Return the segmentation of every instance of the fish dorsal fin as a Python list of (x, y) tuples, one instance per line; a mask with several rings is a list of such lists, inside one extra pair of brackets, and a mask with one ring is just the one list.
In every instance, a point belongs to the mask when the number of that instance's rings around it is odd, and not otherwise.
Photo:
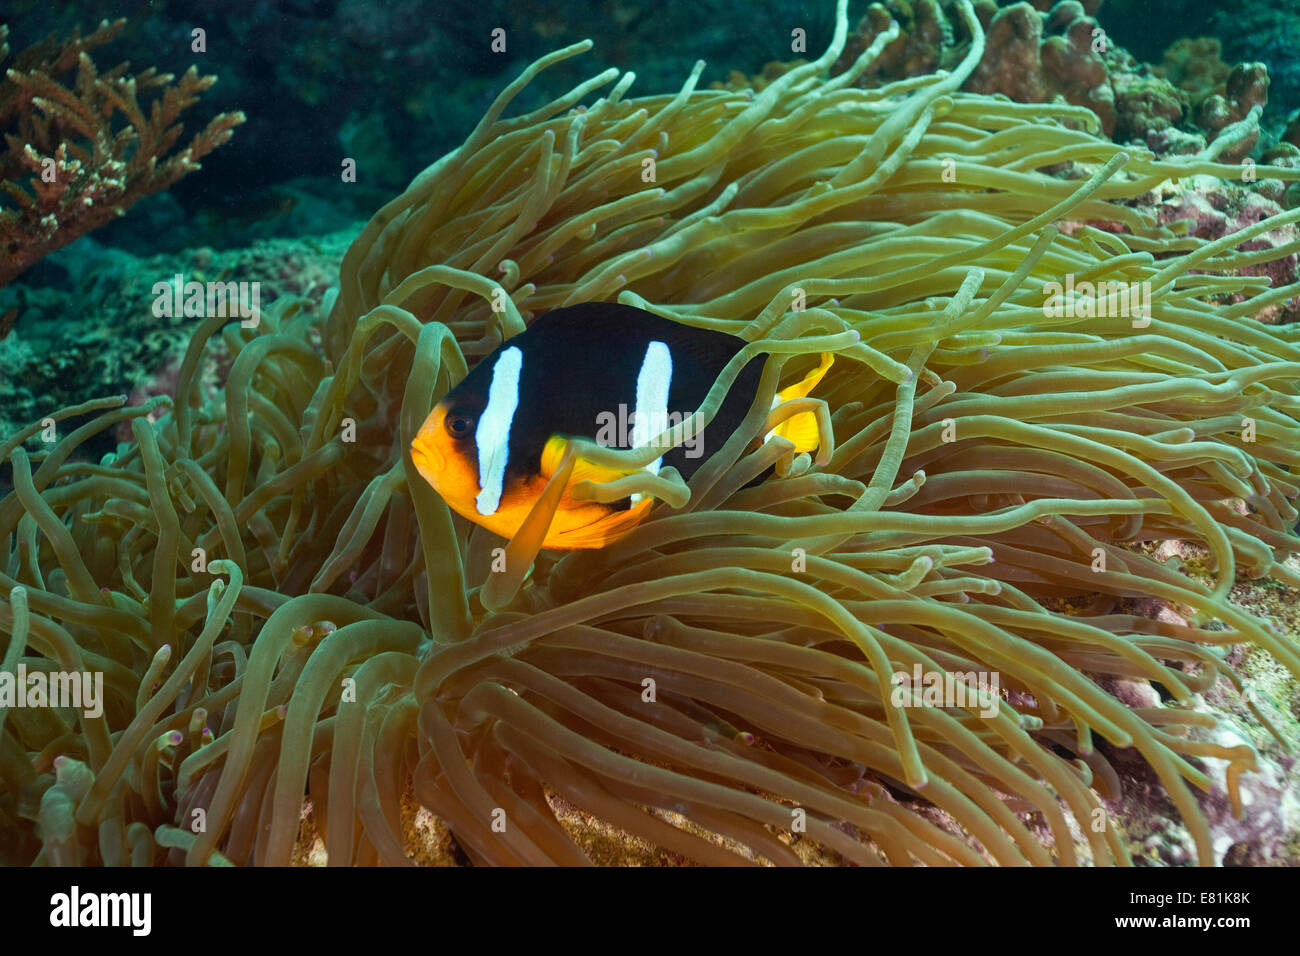
[(666, 342), (676, 360), (688, 358), (703, 368), (718, 371), (747, 343), (740, 337), (723, 332), (691, 326), (638, 308), (617, 303), (589, 302), (554, 310), (536, 320), (532, 327), (549, 335), (556, 335), (569, 346), (588, 349), (593, 342), (616, 342), (630, 340), (635, 343), (633, 351), (639, 359), (649, 341), (658, 340)]

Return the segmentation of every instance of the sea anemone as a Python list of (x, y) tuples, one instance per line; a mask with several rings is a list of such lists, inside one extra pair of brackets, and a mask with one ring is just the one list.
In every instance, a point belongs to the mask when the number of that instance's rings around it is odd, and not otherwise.
[[(1163, 782), (1208, 865), (1216, 856), (1190, 785), (1209, 787), (1205, 758), (1227, 760), (1231, 793), (1256, 754), (1204, 738), (1210, 719), (1187, 705), (1219, 679), (1241, 684), (1224, 659), (1229, 644), (1253, 643), (1300, 676), (1296, 646), (1226, 600), (1238, 571), (1295, 586), (1300, 358), (1294, 329), (1261, 325), (1252, 315), (1299, 292), (1238, 271), (1297, 249), (1236, 250), (1254, 235), (1300, 220), (1298, 209), (1210, 243), (1121, 203), (1171, 178), (1240, 172), (1209, 160), (1170, 164), (1098, 139), (1090, 112), (956, 92), (982, 54), (982, 32), (967, 2), (959, 5), (975, 40), (961, 68), (862, 91), (851, 86), (894, 31), (829, 80), (848, 28), (843, 0), (830, 50), (754, 92), (695, 90), (699, 66), (678, 95), (625, 99), (633, 74), (609, 71), (527, 115), (504, 119), (507, 104), (539, 71), (588, 49), (583, 42), (540, 59), (503, 92), (468, 139), (378, 212), (348, 252), (318, 348), (301, 302), (280, 299), (249, 329), (215, 316), (200, 323), (178, 377), (175, 408), (156, 422), (116, 399), (65, 410), (3, 443), (15, 486), (0, 502), (0, 630), (9, 635), (3, 666), (104, 673), (102, 715), (12, 708), (0, 717), (0, 831), (7, 863), (289, 863), (307, 799), (331, 864), (409, 863), (400, 807), (407, 793), (442, 820), (474, 863), (587, 863), (567, 807), (683, 857), (707, 863), (798, 863), (810, 843), (857, 864), (1126, 864), (1131, 851), (1104, 803), (1120, 786), (1106, 751), (1134, 747)], [(415, 470), (407, 449), (430, 407), (476, 360), (546, 309), (615, 297), (693, 325), (735, 332), (750, 341), (697, 413), (706, 423), (744, 360), (770, 353), (756, 401), (740, 429), (688, 484), (647, 475), (582, 491), (609, 499), (636, 490), (662, 499), (644, 523), (601, 551), (538, 555), (536, 526), (506, 543), (455, 518)], [(900, 688), (916, 670), (968, 682), (998, 674), (1001, 695), (934, 707)], [(828, 438), (814, 463), (780, 440), (756, 443), (773, 419), (817, 410)], [(815, 397), (770, 409), (773, 394), (830, 350), (838, 359)], [(1171, 538), (1202, 547), (1212, 577), (1188, 575), (1135, 546)], [(194, 375), (212, 335), (235, 356), (222, 396), (205, 398)], [(135, 440), (98, 465), (74, 457), (87, 437), (129, 419)], [(1167, 704), (1130, 707), (1102, 688), (1117, 676), (1159, 686)], [(23, 445), (87, 412), (95, 417), (36, 454)], [(1140, 617), (1123, 601), (1153, 597), (1182, 616)], [(649, 454), (587, 447), (581, 453), (637, 465)], [(1256, 176), (1300, 179), (1300, 171), (1257, 167)]]

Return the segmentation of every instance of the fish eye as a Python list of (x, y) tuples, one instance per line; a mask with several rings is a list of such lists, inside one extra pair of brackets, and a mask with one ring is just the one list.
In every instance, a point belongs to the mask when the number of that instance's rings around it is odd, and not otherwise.
[(453, 412), (447, 415), (444, 425), (447, 432), (453, 439), (460, 440), (470, 437), (474, 428), (474, 420), (470, 415)]

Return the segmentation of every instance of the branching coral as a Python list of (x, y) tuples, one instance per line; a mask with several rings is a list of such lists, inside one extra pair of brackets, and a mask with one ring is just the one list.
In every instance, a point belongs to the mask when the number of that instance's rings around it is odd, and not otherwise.
[[(1257, 232), (1300, 217), (1295, 211), (1210, 243), (1117, 203), (1177, 174), (1231, 175), (1233, 168), (1202, 160), (1171, 167), (1052, 121), (1051, 109), (956, 92), (982, 55), (978, 21), (961, 5), (976, 43), (958, 70), (861, 91), (851, 85), (886, 40), (827, 81), (848, 29), (842, 2), (830, 51), (773, 79), (759, 94), (694, 90), (698, 69), (678, 95), (624, 100), (632, 75), (603, 74), (526, 116), (505, 118), (505, 107), (538, 71), (586, 50), (582, 43), (541, 59), (503, 93), (465, 143), (379, 212), (348, 253), (318, 356), (298, 304), (281, 299), (253, 330), (206, 319), (180, 371), (175, 409), (156, 423), (111, 401), (58, 414), (96, 416), (34, 460), (23, 447), (39, 424), (0, 446), (14, 468), (14, 492), (0, 501), (0, 631), (9, 635), (5, 666), (103, 670), (110, 699), (101, 718), (11, 708), (0, 737), (0, 825), (8, 861), (288, 863), (307, 793), (331, 863), (406, 863), (398, 801), (410, 787), (478, 863), (583, 863), (588, 858), (554, 812), (557, 801), (700, 862), (800, 862), (792, 830), (861, 865), (1128, 863), (1122, 825), (1103, 812), (1119, 784), (1101, 745), (1136, 748), (1160, 777), (1209, 864), (1215, 850), (1189, 786), (1207, 787), (1206, 759), (1227, 761), (1230, 784), (1253, 766), (1252, 750), (1199, 739), (1190, 697), (1231, 672), (1225, 646), (1249, 641), (1300, 675), (1298, 649), (1224, 599), (1238, 571), (1300, 584), (1281, 561), (1294, 551), (1300, 352), (1293, 329), (1264, 327), (1252, 314), (1300, 291), (1232, 272), (1279, 250), (1237, 252)], [(454, 518), (415, 471), (406, 449), (433, 402), (482, 354), (550, 307), (617, 296), (696, 324), (736, 332), (771, 354), (753, 410), (725, 447), (692, 477), (687, 500), (647, 478), (638, 490), (674, 499), (606, 550), (536, 560), (511, 541), (505, 574), (492, 573), (501, 541)], [(825, 349), (839, 356), (821, 389), (836, 440), (823, 464), (791, 459), (781, 440), (749, 450), (769, 424), (771, 396)], [(898, 707), (894, 673), (1000, 673), (1000, 706)], [(1083, 295), (1060, 313), (1045, 306), (1052, 282), (1114, 282), (1149, 291), (1149, 313), (1098, 312), (1114, 299)], [(1206, 586), (1124, 546), (1173, 536), (1205, 546), (1216, 578)], [(235, 357), (222, 402), (203, 398), (193, 379), (208, 338), (217, 333)], [(136, 440), (99, 466), (72, 459), (85, 437), (130, 419)], [(1168, 706), (1131, 707), (1105, 692), (1094, 677), (1154, 681), (1172, 696)], [(1187, 612), (1183, 625), (1121, 611), (1130, 596), (1156, 597)], [(1039, 170), (1069, 160), (1092, 171), (1084, 181), (1057, 180)], [(698, 413), (706, 420), (729, 385), (729, 368)], [(1055, 602), (1090, 596), (1070, 614)]]
[[(5, 147), (0, 154), (0, 187), (7, 196), (9, 208), (0, 207), (0, 287), (6, 284), (42, 257), (115, 218), (140, 199), (166, 189), (199, 166), (198, 161), (230, 138), (233, 128), (245, 120), (242, 112), (219, 114), (182, 149), (172, 153), (182, 130), (180, 117), (216, 79), (191, 68), (172, 86), (172, 74), (160, 74), (153, 68), (131, 76), (126, 62), (100, 74), (86, 51), (111, 41), (126, 21), (105, 21), (85, 38), (78, 33), (62, 43), (50, 38), (17, 54), (0, 85), (0, 131), (4, 131)], [(0, 24), (0, 64), (8, 57), (7, 27)], [(147, 112), (139, 100), (141, 93), (156, 96)], [(60, 81), (75, 70), (75, 79), (70, 87)]]

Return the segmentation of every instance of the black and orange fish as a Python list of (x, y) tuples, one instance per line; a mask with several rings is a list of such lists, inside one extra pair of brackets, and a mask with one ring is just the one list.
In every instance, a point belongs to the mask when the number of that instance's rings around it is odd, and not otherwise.
[[(457, 513), (503, 537), (513, 537), (557, 470), (569, 437), (583, 437), (610, 448), (642, 448), (668, 427), (685, 419), (699, 407), (724, 366), (747, 344), (741, 337), (688, 326), (631, 306), (609, 303), (586, 303), (549, 312), (484, 358), (431, 412), (412, 444), (412, 457), (420, 473)], [(569, 491), (580, 480), (603, 482), (627, 475), (579, 459), (542, 545), (554, 549), (600, 548), (628, 531), (646, 516), (653, 499), (632, 497), (608, 504), (571, 498)], [(686, 480), (723, 445), (746, 416), (757, 391), (764, 359), (761, 355), (745, 365), (711, 423), (647, 467), (652, 473), (669, 464)], [(791, 440), (799, 452), (817, 448), (818, 428), (812, 413), (800, 413), (786, 420), (773, 432)], [(824, 355), (818, 369), (777, 395), (777, 402), (807, 395), (830, 367), (832, 356)]]

